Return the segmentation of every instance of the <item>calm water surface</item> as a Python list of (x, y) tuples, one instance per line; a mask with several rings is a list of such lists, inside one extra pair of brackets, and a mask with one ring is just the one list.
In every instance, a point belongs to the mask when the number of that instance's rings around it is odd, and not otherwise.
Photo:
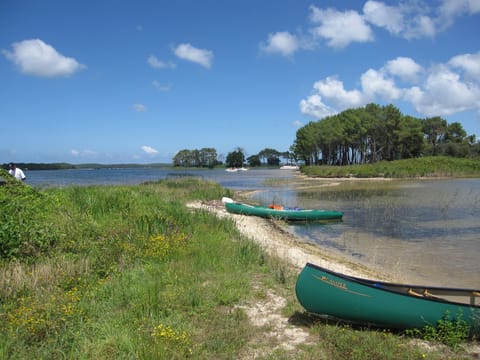
[(387, 270), (397, 281), (439, 285), (443, 286), (480, 288), (480, 223), (478, 215), (480, 208), (480, 180), (474, 179), (447, 180), (369, 181), (368, 186), (358, 186), (358, 182), (342, 182), (337, 186), (314, 190), (287, 190), (281, 193), (271, 191), (258, 194), (258, 198), (263, 198), (262, 202), (282, 197), (284, 203), (295, 204), (307, 208), (321, 208), (343, 211), (344, 217), (341, 223), (323, 225), (319, 224), (291, 226), (290, 230), (307, 241), (332, 249), (358, 261)]
[[(432, 284), (443, 286), (480, 288), (480, 220), (478, 216), (480, 208), (480, 179), (384, 181), (362, 181), (360, 186), (354, 181), (341, 182), (336, 186), (325, 186), (312, 189), (300, 188), (295, 180), (295, 172), (280, 170), (253, 170), (230, 173), (220, 169), (213, 170), (181, 171), (153, 168), (125, 169), (27, 171), (28, 183), (34, 186), (54, 186), (106, 184), (134, 184), (177, 176), (195, 176), (218, 182), (224, 187), (236, 190), (257, 190), (251, 197), (265, 205), (274, 202), (292, 206), (338, 210), (345, 212), (343, 222), (331, 224), (287, 225), (290, 231), (305, 240), (369, 265), (385, 269), (399, 281)], [(331, 184), (332, 180), (328, 181), (318, 180), (319, 184)]]

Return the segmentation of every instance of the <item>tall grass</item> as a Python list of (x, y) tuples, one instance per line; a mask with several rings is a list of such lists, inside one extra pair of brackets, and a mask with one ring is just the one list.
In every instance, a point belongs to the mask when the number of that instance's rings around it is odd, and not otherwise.
[[(246, 318), (234, 312), (212, 316), (217, 307), (232, 307), (248, 294), (249, 279), (261, 253), (258, 247), (245, 239), (240, 238), (232, 222), (222, 221), (204, 212), (192, 213), (183, 204), (188, 198), (215, 199), (231, 194), (217, 185), (191, 180), (184, 180), (180, 182), (167, 181), (132, 187), (75, 187), (48, 190), (42, 196), (56, 199), (52, 209), (45, 212), (56, 220), (55, 229), (60, 235), (55, 243), (49, 243), (49, 249), (26, 262), (19, 258), (5, 257), (1, 267), (0, 294), (2, 301), (0, 324), (2, 334), (6, 335), (0, 342), (1, 353), (10, 358), (48, 358), (52, 356), (84, 358), (181, 358), (197, 354), (233, 351), (250, 337), (248, 331), (237, 331), (248, 324)], [(31, 224), (42, 222), (33, 214), (23, 220)], [(12, 188), (6, 186), (1, 189), (6, 197), (11, 196)], [(25, 187), (22, 191), (27, 193), (34, 190)], [(12, 212), (5, 212), (3, 216), (11, 216)], [(209, 326), (213, 326), (217, 329), (212, 333)]]
[[(39, 228), (51, 229), (56, 238), (34, 256), (30, 253), (13, 257), (2, 254), (0, 269), (0, 358), (17, 359), (49, 359), (53, 358), (94, 359), (230, 359), (248, 353), (248, 347), (262, 339), (266, 342), (266, 353), (277, 358), (317, 359), (319, 354), (341, 354), (349, 339), (357, 334), (346, 328), (333, 329), (331, 336), (319, 335), (318, 341), (292, 351), (284, 350), (271, 351), (268, 339), (264, 339), (263, 329), (251, 325), (245, 312), (238, 305), (263, 299), (262, 287), (273, 288), (288, 297), (287, 316), (295, 317), (301, 310), (294, 297), (293, 288), (296, 274), (281, 261), (266, 256), (256, 244), (240, 235), (231, 220), (218, 218), (204, 211), (191, 211), (184, 205), (187, 201), (197, 199), (206, 201), (233, 195), (215, 184), (192, 179), (168, 180), (136, 186), (101, 186), (49, 189), (37, 194), (34, 189), (0, 186), (3, 198), (24, 193), (42, 199), (41, 205), (33, 204), (32, 212), (24, 211), (22, 221)], [(363, 346), (361, 341), (354, 342), (364, 359), (382, 352), (403, 359), (418, 358), (419, 350), (409, 345), (402, 345), (402, 351), (397, 350), (403, 339), (393, 335), (387, 341), (369, 332), (362, 334), (369, 346)], [(1, 215), (12, 224), (20, 220), (10, 206)], [(311, 324), (312, 334), (331, 331), (322, 325)], [(346, 332), (346, 340), (340, 340), (332, 334)]]
[(466, 177), (478, 177), (480, 174), (480, 160), (476, 159), (458, 158), (439, 156), (434, 157), (428, 157), (400, 160), (390, 162), (382, 161), (377, 163), (369, 164), (342, 166), (308, 166), (302, 167), (302, 172), (309, 176), (328, 177), (351, 177), (366, 178), (375, 177), (398, 178), (421, 177), (443, 177), (447, 176)]

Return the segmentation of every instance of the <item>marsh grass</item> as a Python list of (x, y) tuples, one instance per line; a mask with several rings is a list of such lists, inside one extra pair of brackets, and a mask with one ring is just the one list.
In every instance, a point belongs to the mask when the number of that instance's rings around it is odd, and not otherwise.
[[(266, 255), (255, 243), (239, 234), (232, 220), (218, 218), (204, 211), (190, 211), (185, 205), (186, 201), (198, 199), (207, 201), (233, 195), (215, 184), (192, 179), (174, 179), (134, 186), (76, 187), (44, 190), (39, 197), (49, 201), (41, 218), (33, 213), (22, 220), (32, 225), (43, 227), (42, 219), (54, 219), (56, 241), (48, 243), (47, 249), (33, 257), (2, 257), (0, 268), (0, 358), (10, 359), (55, 358), (84, 359), (231, 359), (247, 353), (250, 345), (262, 337), (264, 329), (253, 327), (239, 304), (264, 300), (267, 289), (273, 289), (287, 298), (287, 306), (281, 311), (287, 318), (302, 312), (292, 291), (297, 274), (282, 261)], [(383, 353), (383, 358), (416, 359), (419, 351), (395, 335), (379, 336), (373, 331), (358, 332), (346, 327), (331, 328), (314, 322), (303, 322), (319, 340), (294, 350), (271, 350), (266, 339), (265, 357), (309, 359), (318, 358), (318, 354), (333, 354), (327, 358), (344, 359), (350, 354), (369, 359)], [(5, 211), (2, 215), (14, 225), (15, 215)], [(7, 185), (0, 188), (4, 197), (12, 196)]]
[(339, 166), (306, 166), (302, 167), (301, 171), (308, 176), (327, 177), (349, 177), (368, 178), (375, 177), (398, 178), (423, 177), (445, 177), (449, 176), (464, 177), (478, 177), (480, 174), (480, 161), (477, 159), (457, 158), (440, 156), (428, 157), (400, 160), (390, 162), (386, 161), (370, 164)]

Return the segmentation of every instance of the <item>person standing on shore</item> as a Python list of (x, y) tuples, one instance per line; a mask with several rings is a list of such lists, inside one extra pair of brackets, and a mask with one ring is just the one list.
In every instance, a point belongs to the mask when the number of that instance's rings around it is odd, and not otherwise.
[(18, 169), (14, 163), (9, 163), (9, 174), (16, 178), (17, 180), (21, 181), (25, 181), (26, 179), (26, 177), (23, 171), (19, 168)]

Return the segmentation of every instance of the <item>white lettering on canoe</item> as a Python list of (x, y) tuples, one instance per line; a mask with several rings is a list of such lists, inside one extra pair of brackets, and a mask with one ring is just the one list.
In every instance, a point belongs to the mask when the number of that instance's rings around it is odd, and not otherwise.
[(344, 282), (332, 279), (324, 275), (320, 277), (315, 275), (314, 276), (314, 277), (321, 281), (341, 290), (344, 291), (354, 294), (367, 297), (371, 297), (371, 295), (357, 292), (348, 289), (348, 285)]

